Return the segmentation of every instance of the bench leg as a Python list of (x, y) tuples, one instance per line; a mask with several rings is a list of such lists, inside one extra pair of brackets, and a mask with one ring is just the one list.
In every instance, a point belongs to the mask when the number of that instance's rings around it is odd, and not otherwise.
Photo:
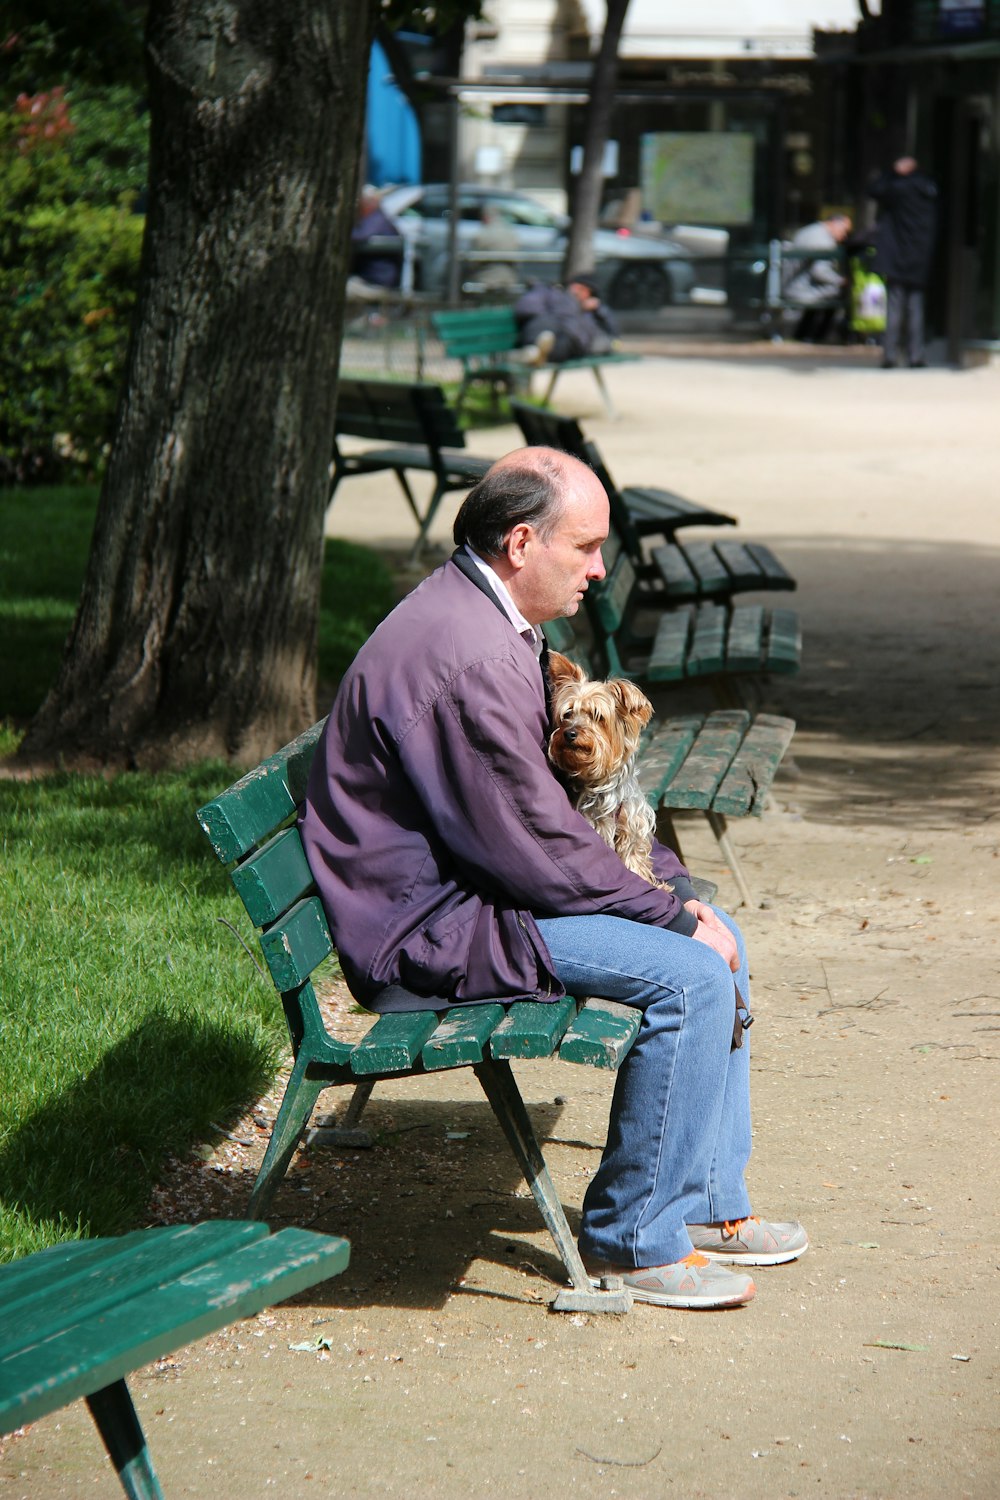
[(119, 1380), (91, 1394), (86, 1400), (125, 1493), (132, 1500), (163, 1500), (163, 1492), (152, 1464), (141, 1425), (137, 1416), (125, 1380)]
[(552, 397), (556, 383), (561, 372), (558, 367), (554, 368), (543, 398), (543, 405), (548, 406)]
[(276, 1191), (284, 1175), (317, 1099), (327, 1082), (309, 1079), (306, 1075), (308, 1059), (301, 1053), (295, 1062), (248, 1205), (248, 1218), (260, 1219), (266, 1214)]
[(625, 1312), (631, 1304), (631, 1293), (624, 1289), (595, 1290), (592, 1286), (545, 1162), (530, 1119), (509, 1062), (491, 1059), (476, 1065), (474, 1070), (531, 1189), (543, 1218), (572, 1282), (572, 1290), (560, 1293), (553, 1305), (559, 1310), (578, 1310)]
[(409, 506), (419, 526), (422, 519), (418, 505), (404, 471), (400, 469), (393, 470), (403, 491)]
[(373, 1080), (356, 1084), (347, 1109), (339, 1120), (332, 1120), (327, 1123), (318, 1123), (308, 1131), (306, 1138), (307, 1144), (344, 1150), (369, 1149), (375, 1145), (375, 1139), (365, 1128), (359, 1128), (358, 1123), (375, 1086)]
[(441, 501), (446, 491), (438, 484), (435, 488), (422, 519), (414, 507), (418, 522), (418, 535), (410, 556), (410, 561), (416, 563), (419, 559), (427, 539), (427, 535)]
[(617, 420), (617, 413), (614, 407), (601, 370), (596, 364), (592, 369), (603, 398), (606, 411), (609, 418), (613, 420)]
[(742, 902), (749, 907), (759, 906), (751, 892), (740, 862), (727, 830), (725, 816), (707, 809), (705, 815), (716, 838), (727, 864), (732, 871), (741, 895)]

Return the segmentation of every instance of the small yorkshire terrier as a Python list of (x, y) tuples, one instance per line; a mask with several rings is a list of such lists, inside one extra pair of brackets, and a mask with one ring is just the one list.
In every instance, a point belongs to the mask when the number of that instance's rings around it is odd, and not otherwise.
[(654, 711), (647, 697), (632, 683), (623, 679), (590, 681), (579, 667), (558, 652), (548, 653), (554, 728), (549, 740), (548, 757), (568, 778), (576, 809), (619, 856), (627, 868), (655, 886), (669, 890), (673, 887), (658, 879), (651, 865), (651, 848), (656, 818), (639, 786), (635, 762), (641, 731), (649, 722)]

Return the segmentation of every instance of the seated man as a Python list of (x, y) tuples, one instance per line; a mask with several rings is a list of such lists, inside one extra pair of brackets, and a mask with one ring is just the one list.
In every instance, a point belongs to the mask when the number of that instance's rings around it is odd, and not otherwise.
[[(843, 310), (843, 300), (847, 279), (836, 259), (819, 256), (789, 257), (783, 295), (786, 302), (803, 309), (794, 336), (800, 341), (821, 343), (828, 335), (839, 312)], [(851, 234), (852, 219), (844, 213), (835, 213), (822, 220), (798, 230), (791, 241), (791, 250), (800, 252), (825, 251), (834, 256)]]
[(612, 313), (600, 300), (598, 284), (592, 277), (581, 274), (572, 278), (566, 287), (536, 282), (519, 298), (514, 309), (525, 360), (528, 364), (557, 363), (591, 354), (608, 353), (616, 344), (618, 330)]
[(456, 553), (400, 603), (364, 644), (343, 680), (313, 762), (301, 827), (309, 862), (328, 914), (344, 975), (354, 996), (373, 1011), (393, 1007), (396, 983), (416, 993), (405, 1009), (492, 1000), (554, 1000), (565, 994), (608, 997), (642, 1009), (640, 1030), (618, 1073), (606, 1149), (584, 1200), (579, 1246), (592, 1275), (619, 1270), (638, 1299), (670, 1307), (726, 1307), (750, 1301), (756, 1288), (745, 1267), (795, 1260), (809, 1243), (801, 1225), (753, 1219), (743, 1177), (750, 1150), (749, 1046), (733, 1046), (737, 988), (748, 997), (747, 965), (739, 930), (728, 916), (696, 899), (687, 872), (670, 849), (654, 844), (653, 864), (665, 890), (630, 872), (574, 807), (545, 755), (550, 729), (542, 621), (575, 614), (590, 581), (605, 576), (600, 552), (610, 524), (606, 492), (590, 469), (562, 451), (529, 447), (501, 458), (468, 494), (455, 521)]

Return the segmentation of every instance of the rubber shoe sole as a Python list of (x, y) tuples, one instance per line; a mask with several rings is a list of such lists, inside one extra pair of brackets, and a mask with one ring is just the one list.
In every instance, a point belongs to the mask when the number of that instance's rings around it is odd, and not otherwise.
[(804, 1254), (810, 1245), (804, 1226), (796, 1222), (774, 1222), (748, 1218), (719, 1226), (688, 1225), (688, 1229), (694, 1249), (713, 1262), (732, 1265), (771, 1266), (791, 1262)]
[(630, 1270), (606, 1265), (588, 1265), (588, 1271), (594, 1284), (598, 1286), (601, 1275), (618, 1275), (631, 1292), (635, 1301), (671, 1308), (689, 1310), (716, 1310), (744, 1305), (753, 1299), (756, 1289), (752, 1278), (748, 1275), (726, 1270), (714, 1264), (705, 1256), (696, 1252), (679, 1262), (660, 1266)]

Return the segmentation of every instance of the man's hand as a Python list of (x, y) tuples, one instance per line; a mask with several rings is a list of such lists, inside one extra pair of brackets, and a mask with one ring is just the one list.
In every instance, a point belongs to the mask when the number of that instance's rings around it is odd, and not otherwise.
[(702, 942), (711, 947), (723, 958), (732, 972), (738, 972), (739, 962), (736, 939), (711, 907), (695, 899), (684, 903), (685, 908), (695, 916), (698, 925), (692, 937), (696, 940)]

